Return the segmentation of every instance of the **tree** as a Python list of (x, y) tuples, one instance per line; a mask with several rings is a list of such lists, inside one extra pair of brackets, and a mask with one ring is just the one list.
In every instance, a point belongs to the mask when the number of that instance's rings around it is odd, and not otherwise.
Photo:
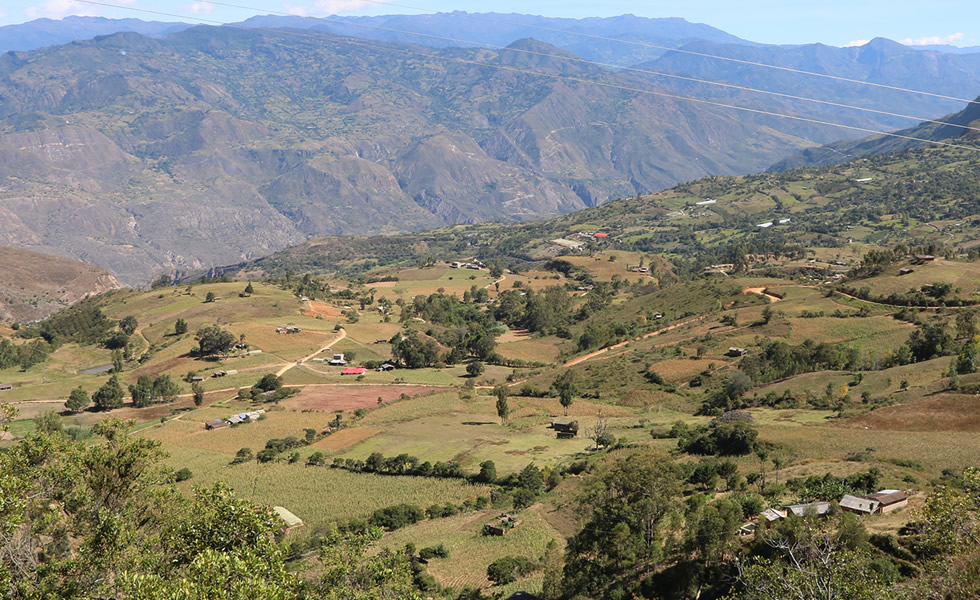
[(212, 291), (208, 291), (205, 298), (204, 302), (206, 303), (210, 303), (215, 301), (216, 296), (215, 295)]
[(584, 480), (581, 504), (588, 518), (569, 547), (564, 572), (564, 588), (592, 598), (608, 597), (608, 588), (622, 579), (621, 574), (629, 572), (641, 576), (654, 570), (664, 560), (669, 536), (664, 530), (678, 512), (677, 500), (681, 489), (670, 457), (651, 451), (641, 451), (603, 464)]
[(175, 335), (182, 335), (188, 332), (188, 325), (185, 319), (181, 318), (178, 318), (175, 323)]
[(570, 370), (566, 370), (555, 379), (551, 386), (558, 395), (561, 406), (564, 408), (564, 415), (568, 416), (568, 408), (573, 404), (573, 397), (578, 393), (577, 384), (577, 378), (574, 372)]
[(179, 393), (179, 388), (169, 375), (164, 374), (157, 377), (153, 383), (153, 393), (155, 398), (161, 402), (170, 402), (174, 401)]
[(484, 370), (484, 364), (480, 361), (473, 361), (468, 363), (466, 369), (467, 374), (472, 377), (477, 377), (483, 374)]
[(535, 563), (526, 557), (520, 556), (506, 556), (492, 562), (487, 569), (487, 578), (496, 585), (503, 585), (514, 582), (519, 578), (534, 571), (536, 567)]
[(202, 406), (205, 396), (205, 390), (203, 384), (200, 382), (193, 382), (191, 388), (193, 396), (193, 401), (196, 406)]
[(316, 451), (308, 457), (306, 465), (309, 466), (323, 466), (326, 462), (324, 453), (320, 451)]
[(787, 598), (819, 598), (823, 600), (870, 600), (889, 597), (888, 587), (872, 564), (863, 548), (866, 544), (866, 535), (854, 516), (844, 512), (839, 518), (823, 520), (813, 517), (795, 517), (788, 519), (772, 532), (763, 535), (762, 541), (778, 554), (776, 559), (757, 559), (746, 564), (738, 563), (738, 579), (744, 591), (736, 597), (742, 600), (771, 600)]
[(478, 480), (485, 483), (494, 483), (497, 478), (497, 473), (495, 464), (491, 459), (480, 463), (480, 471), (477, 477)]
[(229, 351), (234, 345), (236, 340), (234, 335), (217, 325), (207, 325), (200, 328), (196, 334), (195, 339), (199, 345), (199, 353), (205, 356), (218, 354)]
[(128, 335), (133, 335), (138, 327), (138, 322), (136, 317), (130, 315), (125, 317), (121, 320), (119, 324), (119, 328)]
[(88, 407), (91, 402), (89, 395), (81, 386), (71, 391), (68, 399), (65, 403), (65, 408), (72, 412), (76, 413), (81, 411)]
[(133, 405), (138, 408), (146, 407), (152, 403), (154, 399), (153, 379), (146, 375), (141, 375), (135, 385), (130, 385), (129, 390), (132, 400)]
[(98, 410), (109, 410), (121, 407), (123, 404), (124, 392), (116, 376), (114, 375), (93, 394), (92, 399), (95, 405)]
[(263, 376), (256, 385), (257, 388), (263, 391), (274, 391), (280, 389), (283, 385), (282, 379), (274, 373), (270, 373)]
[(107, 349), (113, 350), (125, 348), (129, 342), (129, 335), (123, 331), (115, 331), (112, 332), (102, 339), (101, 344)]
[(762, 320), (763, 324), (768, 324), (771, 320), (774, 315), (774, 311), (772, 307), (767, 305), (762, 312)]
[(121, 349), (117, 349), (112, 352), (113, 373), (121, 373), (124, 368), (124, 357), (123, 353)]
[(502, 423), (506, 422), (508, 416), (510, 411), (508, 403), (506, 386), (497, 386), (494, 390), (494, 394), (496, 397), (496, 407), (497, 413), (500, 418)]
[(614, 436), (608, 431), (608, 423), (607, 419), (603, 417), (600, 409), (597, 421), (595, 426), (587, 430), (587, 437), (594, 442), (596, 450), (606, 447), (613, 443), (615, 440)]
[(254, 289), (251, 281), (249, 281), (246, 286), (243, 293), (250, 294), (254, 293)]

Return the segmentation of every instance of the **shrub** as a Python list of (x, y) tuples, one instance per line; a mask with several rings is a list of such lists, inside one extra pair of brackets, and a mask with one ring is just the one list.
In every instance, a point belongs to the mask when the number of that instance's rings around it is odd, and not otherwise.
[(193, 475), (190, 469), (185, 467), (177, 471), (175, 477), (177, 482), (181, 482), (190, 479)]
[(521, 556), (506, 556), (492, 562), (487, 569), (487, 576), (490, 581), (497, 585), (503, 585), (514, 582), (519, 578), (531, 573), (535, 570), (535, 563), (531, 559)]

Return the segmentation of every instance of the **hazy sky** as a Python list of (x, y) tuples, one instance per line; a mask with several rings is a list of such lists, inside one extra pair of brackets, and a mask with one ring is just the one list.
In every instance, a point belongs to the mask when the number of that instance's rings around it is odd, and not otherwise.
[[(418, 14), (430, 11), (514, 12), (564, 17), (611, 16), (628, 13), (649, 17), (679, 17), (708, 24), (743, 38), (764, 43), (800, 43), (821, 42), (839, 46), (858, 43), (879, 36), (914, 44), (951, 44), (961, 46), (980, 45), (980, 3), (976, 0), (821, 0), (806, 2), (787, 0), (675, 0), (667, 1), (605, 0), (601, 2), (578, 0), (475, 0), (461, 1), (439, 0), (407, 0), (388, 2), (361, 0), (230, 0), (226, 3), (250, 7), (255, 10), (237, 9), (188, 0), (105, 0), (106, 3), (225, 21), (239, 21), (254, 15), (280, 11), (312, 16), (335, 14)], [(42, 17), (57, 18), (77, 14), (140, 18), (146, 20), (192, 20), (150, 15), (130, 10), (83, 4), (75, 0), (1, 0), (0, 5), (0, 25), (18, 23)]]

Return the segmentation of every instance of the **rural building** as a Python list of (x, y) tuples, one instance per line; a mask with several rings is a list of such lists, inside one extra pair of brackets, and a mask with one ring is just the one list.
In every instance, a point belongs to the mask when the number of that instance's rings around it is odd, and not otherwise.
[(303, 526), (304, 522), (298, 517), (286, 508), (280, 506), (276, 506), (272, 509), (280, 518), (284, 522), (284, 527), (279, 530), (279, 534), (285, 534), (294, 529)]
[(484, 525), (483, 534), (491, 536), (503, 536), (506, 532), (515, 528), (522, 522), (513, 515), (508, 513), (502, 515), (495, 520)]
[(880, 505), (879, 501), (854, 496), (849, 494), (845, 494), (839, 504), (841, 509), (848, 512), (865, 515), (875, 514), (878, 510)]
[(747, 355), (747, 350), (744, 348), (734, 347), (730, 347), (727, 352), (726, 355), (730, 357), (738, 357)]
[(869, 499), (879, 502), (879, 513), (886, 514), (904, 508), (908, 506), (908, 493), (899, 490), (887, 489), (875, 493), (868, 496)]
[(599, 232), (592, 235), (594, 236), (592, 237), (601, 239), (606, 238), (608, 237), (608, 233), (605, 233)]
[(740, 537), (745, 537), (754, 534), (758, 529), (758, 524), (752, 522), (748, 522), (741, 526), (738, 532)]
[(920, 263), (927, 262), (931, 262), (935, 260), (935, 256), (931, 255), (920, 255), (918, 254), (914, 256), (915, 261)]
[(576, 436), (579, 429), (579, 425), (577, 420), (556, 420), (551, 423), (550, 428), (556, 431), (558, 438), (571, 438)]
[(367, 372), (367, 368), (346, 368), (342, 370), (341, 375), (363, 375)]
[(10, 390), (14, 387), (12, 383), (0, 383), (0, 391), (5, 390)]
[(334, 354), (332, 359), (330, 360), (328, 364), (336, 366), (345, 366), (347, 363), (342, 352), (337, 354)]
[(787, 518), (787, 512), (772, 508), (769, 508), (761, 513), (762, 517), (766, 520), (767, 524), (771, 523)]
[(247, 422), (248, 418), (243, 414), (230, 417), (225, 421), (230, 425), (234, 425), (242, 423)]
[(193, 382), (203, 382), (205, 379), (205, 377), (201, 376), (193, 376), (191, 380)]
[(914, 272), (914, 269), (910, 268), (902, 268), (898, 271), (900, 276), (910, 274)]
[(235, 370), (229, 370), (225, 372), (228, 375), (237, 375), (239, 371)]
[(214, 377), (223, 377), (228, 374), (227, 373), (226, 371), (221, 370), (217, 370), (212, 373), (213, 378)]
[(383, 344), (388, 343), (389, 340), (386, 338), (378, 338), (375, 340), (375, 344)]
[(377, 369), (377, 371), (381, 372), (385, 372), (393, 370), (396, 368), (394, 364), (387, 363), (380, 365)]
[(208, 430), (215, 430), (231, 426), (229, 423), (220, 419), (216, 419), (205, 423), (205, 428)]
[(827, 501), (819, 501), (808, 503), (791, 505), (784, 507), (788, 514), (790, 512), (797, 516), (803, 516), (809, 513), (814, 513), (818, 516), (826, 516), (831, 507), (831, 503)]

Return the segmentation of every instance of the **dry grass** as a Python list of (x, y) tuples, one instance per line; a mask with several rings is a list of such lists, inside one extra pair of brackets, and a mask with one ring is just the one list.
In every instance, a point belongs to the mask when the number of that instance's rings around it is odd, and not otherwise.
[(362, 427), (354, 427), (344, 429), (325, 438), (313, 444), (312, 447), (334, 451), (342, 450), (355, 445), (379, 433), (381, 430)]
[(847, 426), (862, 429), (929, 432), (980, 432), (980, 397), (973, 395), (939, 394), (905, 404), (884, 407), (848, 421)]

